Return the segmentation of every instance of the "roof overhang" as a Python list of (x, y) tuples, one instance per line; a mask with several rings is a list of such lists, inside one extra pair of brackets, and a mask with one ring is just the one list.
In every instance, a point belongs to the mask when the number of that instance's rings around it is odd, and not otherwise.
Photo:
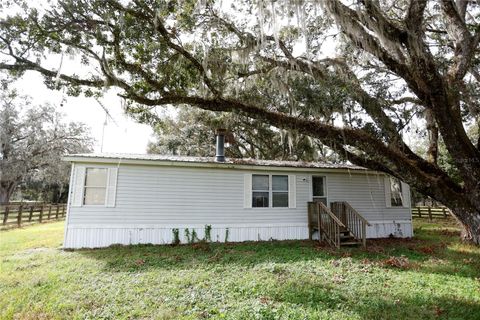
[(63, 157), (63, 160), (75, 163), (106, 165), (131, 165), (152, 166), (175, 167), (204, 168), (227, 169), (258, 171), (303, 172), (314, 172), (318, 173), (325, 172), (332, 172), (356, 174), (363, 174), (367, 173), (374, 174), (384, 174), (382, 173), (364, 168), (354, 166), (337, 168), (333, 167), (318, 167), (296, 166), (268, 165), (249, 164), (226, 162), (216, 162), (186, 161), (159, 159), (131, 159), (119, 157), (105, 156), (70, 155)]

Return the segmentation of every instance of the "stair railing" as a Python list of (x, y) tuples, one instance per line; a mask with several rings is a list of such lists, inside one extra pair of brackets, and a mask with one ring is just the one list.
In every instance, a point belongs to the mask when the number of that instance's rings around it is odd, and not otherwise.
[[(312, 219), (309, 219), (309, 223), (314, 221), (318, 223), (319, 235), (320, 240), (324, 240), (331, 245), (337, 248), (340, 248), (340, 233), (341, 229), (346, 227), (335, 215), (327, 206), (320, 202), (309, 202), (308, 206), (309, 210), (309, 215)], [(317, 219), (313, 218), (316, 217)]]
[(361, 215), (347, 202), (331, 202), (332, 211), (346, 226), (348, 230), (352, 233), (356, 240), (361, 240), (364, 247), (366, 247), (366, 227), (372, 225)]

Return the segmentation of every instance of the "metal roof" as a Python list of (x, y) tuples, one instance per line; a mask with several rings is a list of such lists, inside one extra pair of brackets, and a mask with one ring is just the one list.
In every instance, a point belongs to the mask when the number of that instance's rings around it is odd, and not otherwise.
[(102, 160), (103, 163), (106, 160), (111, 160), (111, 162), (120, 162), (123, 160), (133, 160), (159, 162), (168, 162), (191, 163), (223, 165), (255, 166), (270, 167), (282, 167), (320, 169), (336, 169), (359, 170), (367, 170), (367, 169), (359, 166), (348, 164), (338, 164), (322, 162), (289, 161), (271, 160), (260, 160), (248, 158), (227, 158), (225, 162), (219, 162), (215, 161), (215, 157), (176, 156), (169, 155), (147, 154), (135, 154), (113, 153), (86, 153), (84, 154), (73, 154), (63, 157), (67, 161), (78, 162), (82, 160), (86, 160), (90, 162), (93, 160)]

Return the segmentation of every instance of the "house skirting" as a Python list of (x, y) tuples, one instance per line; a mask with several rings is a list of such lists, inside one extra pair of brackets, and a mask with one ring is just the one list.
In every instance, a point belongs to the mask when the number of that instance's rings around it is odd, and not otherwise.
[[(66, 230), (64, 248), (74, 249), (81, 248), (95, 248), (106, 247), (116, 244), (126, 245), (145, 244), (170, 244), (174, 241), (173, 229), (178, 229), (181, 243), (188, 243), (186, 228), (191, 237), (194, 229), (198, 240), (205, 239), (205, 226), (166, 225), (136, 225), (128, 226), (102, 225), (68, 225)], [(277, 225), (272, 224), (260, 226), (256, 225), (238, 225), (234, 226), (218, 225), (212, 225), (211, 232), (211, 241), (218, 242), (266, 241), (273, 240), (301, 240), (308, 239), (308, 225), (303, 224)], [(411, 221), (371, 221), (372, 226), (367, 227), (367, 238), (385, 238), (391, 236), (402, 238), (413, 237), (413, 231)]]
[[(179, 238), (182, 243), (188, 243), (186, 228), (191, 236), (194, 229), (198, 239), (204, 239), (205, 235), (205, 226), (187, 226), (177, 225), (167, 226), (135, 226), (130, 227), (100, 226), (94, 226), (90, 225), (78, 226), (70, 225), (67, 230), (65, 239), (64, 248), (91, 248), (106, 247), (115, 244), (129, 245), (138, 244), (170, 244), (174, 241), (173, 229), (179, 229)], [(212, 225), (211, 233), (211, 241), (216, 242), (231, 242), (254, 241), (283, 240), (299, 240), (308, 238), (308, 227), (304, 224), (297, 225), (243, 226), (218, 226)]]
[(401, 238), (408, 238), (413, 237), (413, 228), (411, 220), (399, 220), (395, 221), (369, 221), (372, 226), (367, 226), (367, 238), (386, 238), (390, 237)]

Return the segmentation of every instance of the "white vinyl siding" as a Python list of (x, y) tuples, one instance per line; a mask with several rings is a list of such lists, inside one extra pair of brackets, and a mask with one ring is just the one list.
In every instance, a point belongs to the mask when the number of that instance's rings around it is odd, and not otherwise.
[[(276, 223), (285, 224), (306, 223), (307, 218), (306, 214), (309, 190), (308, 183), (300, 180), (299, 176), (291, 175), (291, 185), (296, 182), (296, 208), (263, 208), (262, 212), (251, 206), (251, 179), (252, 173), (239, 170), (142, 166), (122, 165), (118, 170), (115, 207), (110, 208), (91, 206), (82, 206), (72, 211), (71, 224), (118, 224), (127, 226), (132, 224), (151, 225), (175, 224), (186, 225), (224, 224), (232, 227), (236, 224), (269, 224)], [(188, 193), (188, 200), (184, 197)]]
[[(347, 201), (368, 220), (377, 223), (385, 223), (386, 228), (392, 225), (392, 221), (403, 221), (407, 224), (411, 217), (409, 208), (403, 207), (386, 207), (384, 180), (385, 175), (379, 173), (339, 172), (329, 172), (325, 170), (315, 173), (296, 170), (281, 172), (264, 168), (243, 170), (231, 168), (204, 168), (124, 164), (120, 165), (102, 166), (109, 168), (107, 199), (107, 206), (73, 206), (77, 193), (82, 197), (83, 181), (78, 192), (73, 191), (77, 186), (77, 176), (82, 176), (86, 167), (93, 167), (89, 164), (75, 163), (72, 186), (72, 203), (69, 212), (66, 243), (64, 247), (103, 246), (115, 243), (169, 243), (172, 228), (195, 228), (200, 235), (206, 224), (212, 226), (212, 239), (223, 241), (226, 228), (230, 233), (230, 241), (281, 239), (308, 239), (307, 224), (307, 203), (312, 200), (312, 176), (324, 176), (328, 186), (325, 190), (329, 201)], [(252, 208), (252, 174), (267, 175), (288, 175), (288, 207)], [(406, 206), (410, 204), (408, 186), (402, 183)], [(373, 226), (370, 235), (381, 235)]]
[(411, 220), (409, 189), (408, 185), (404, 184), (402, 186), (405, 199), (405, 207), (390, 207), (386, 205), (390, 198), (388, 190), (385, 186), (385, 175), (381, 173), (361, 173), (357, 174), (347, 173), (334, 173), (325, 175), (328, 182), (328, 199), (329, 203), (339, 201), (346, 201), (362, 215), (368, 220), (375, 221), (410, 220)]
[(250, 174), (244, 174), (244, 208), (251, 208), (252, 206), (252, 175)]

